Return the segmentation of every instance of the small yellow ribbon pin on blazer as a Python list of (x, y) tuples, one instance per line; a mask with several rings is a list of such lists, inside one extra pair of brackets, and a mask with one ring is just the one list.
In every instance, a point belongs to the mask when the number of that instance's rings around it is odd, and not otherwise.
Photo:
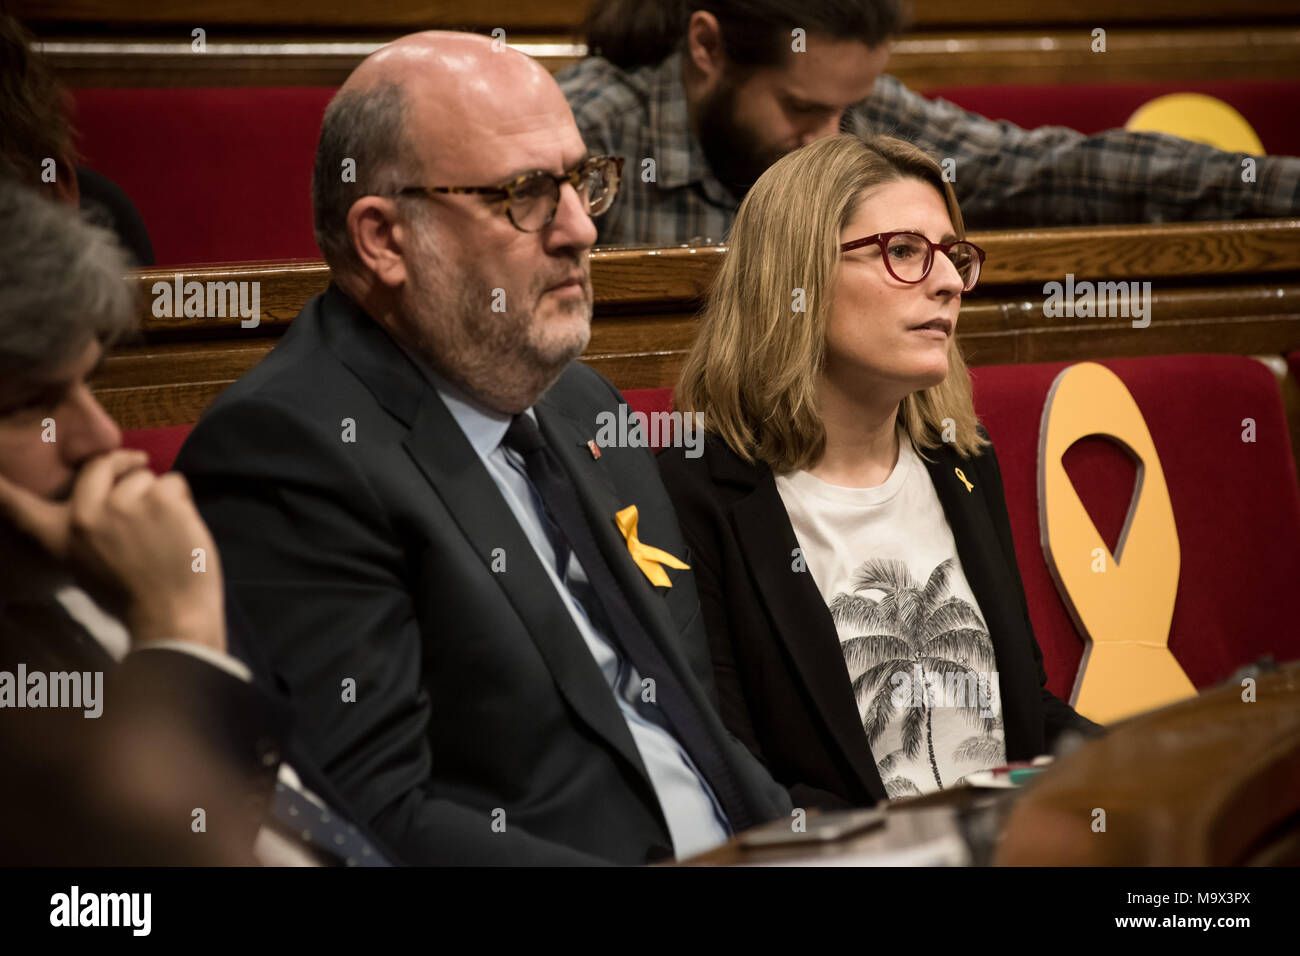
[(653, 585), (661, 587), (672, 587), (669, 577), (660, 565), (666, 565), (675, 569), (688, 570), (689, 566), (665, 551), (643, 543), (637, 538), (638, 511), (636, 505), (631, 505), (617, 512), (615, 517), (619, 529), (625, 538), (631, 557)]
[(960, 468), (955, 468), (954, 471), (957, 477), (965, 486), (968, 493), (973, 492), (973, 485), (966, 477)]

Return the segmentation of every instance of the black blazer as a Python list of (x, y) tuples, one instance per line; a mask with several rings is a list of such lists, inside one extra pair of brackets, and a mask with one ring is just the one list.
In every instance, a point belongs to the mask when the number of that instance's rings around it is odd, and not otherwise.
[(31, 672), (101, 672), (104, 676), (102, 716), (84, 720), (77, 711), (71, 720), (49, 719), (43, 710), (0, 710), (0, 740), (40, 739), (53, 765), (73, 754), (62, 783), (52, 784), (48, 771), (34, 773), (18, 786), (31, 792), (5, 795), (6, 825), (13, 807), (27, 800), (39, 821), (46, 812), (42, 804), (62, 805), (71, 818), (68, 825), (81, 836), (48, 835), (48, 852), (15, 848), (34, 843), (29, 834), (3, 827), (1, 858), (15, 852), (28, 863), (42, 865), (190, 865), (224, 858), (216, 848), (195, 847), (192, 855), (174, 835), (186, 833), (190, 820), (158, 820), (138, 834), (139, 843), (126, 838), (140, 813), (134, 804), (115, 805), (116, 813), (104, 814), (97, 804), (98, 775), (107, 758), (105, 746), (125, 757), (124, 742), (131, 746), (140, 726), (165, 726), (207, 774), (183, 777), (184, 794), (158, 794), (158, 802), (205, 808), (207, 827), (224, 849), (251, 858), (253, 844), (269, 808), (283, 740), (290, 726), (288, 709), (253, 686), (196, 656), (180, 651), (164, 649), (130, 652), (119, 665), (70, 617), (60, 633), (34, 629), (14, 607), (0, 605), (0, 669), (13, 673), (21, 662)]
[[(269, 667), (286, 683), (299, 710), (301, 741), (341, 791), (407, 863), (644, 863), (667, 854), (672, 842), (652, 786), (613, 694), (524, 533), (445, 405), (404, 351), (335, 286), (309, 302), (271, 354), (213, 404), (182, 449), (178, 462), (219, 545), (228, 584), (254, 625)], [(652, 456), (643, 448), (589, 450), (601, 412), (617, 410), (622, 396), (597, 373), (575, 362), (535, 407), (540, 427), (573, 480), (597, 537), (631, 605), (700, 704), (755, 820), (787, 815), (790, 796), (725, 728), (713, 707), (708, 643), (691, 572), (670, 572), (672, 588), (654, 588), (631, 559), (613, 518), (618, 509), (637, 505), (641, 540), (682, 557), (686, 549)]]
[[(790, 790), (796, 805), (829, 808), (868, 805), (887, 797), (864, 733), (834, 623), (811, 574), (795, 572), (792, 553), (799, 545), (768, 465), (746, 463), (711, 433), (699, 458), (688, 459), (683, 448), (664, 449), (659, 464), (690, 547), (712, 649), (715, 677), (724, 721)], [(998, 666), (1008, 760), (1029, 759), (1047, 750), (1061, 731), (1070, 727), (1092, 736), (1102, 731), (1048, 691), (1041, 653), (1033, 634), (1015, 554), (999, 468), (991, 445), (975, 459), (961, 458), (949, 444), (928, 453), (927, 467), (952, 530), (963, 569), (986, 621)], [(974, 489), (968, 492), (953, 470), (960, 467)]]
[[(98, 720), (76, 720), (56, 726), (65, 739), (108, 725), (125, 727), (161, 723), (180, 729), (229, 780), (242, 798), (242, 813), (232, 819), (216, 818), (218, 803), (209, 803), (197, 789), (190, 802), (209, 808), (211, 831), (237, 834), (232, 843), (250, 849), (269, 815), (273, 789), (281, 762), (288, 762), (306, 788), (324, 801), (333, 813), (350, 821), (389, 861), (397, 858), (390, 848), (353, 814), (325, 776), (295, 744), (289, 732), (295, 716), (283, 688), (273, 688), (264, 680), (245, 681), (191, 653), (169, 649), (130, 652), (119, 664), (73, 618), (65, 616), (62, 627), (52, 633), (33, 629), (22, 612), (21, 600), (52, 593), (57, 585), (77, 582), (13, 529), (0, 525), (0, 564), (21, 574), (22, 580), (8, 580), (0, 591), (0, 670), (14, 671), (21, 661), (31, 671), (105, 671), (103, 716)], [(227, 643), (230, 654), (247, 662), (257, 678), (257, 641), (252, 638), (249, 623), (235, 602), (226, 598)], [(178, 863), (173, 857), (98, 858), (86, 855), (62, 861), (77, 864)], [(0, 721), (16, 725), (10, 731), (20, 732), (28, 710), (2, 710)]]

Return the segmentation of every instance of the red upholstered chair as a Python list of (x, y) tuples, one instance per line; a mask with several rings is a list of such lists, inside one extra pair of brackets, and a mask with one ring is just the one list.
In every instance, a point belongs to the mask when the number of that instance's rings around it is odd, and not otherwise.
[[(312, 235), (309, 183), (321, 116), (335, 90), (331, 87), (172, 88), (78, 89), (71, 94), (84, 164), (114, 180), (133, 199), (150, 233), (158, 265), (291, 258), (320, 258)], [(1063, 124), (1087, 133), (1122, 126), (1138, 105), (1169, 92), (1203, 92), (1223, 100), (1246, 116), (1270, 154), (1300, 155), (1300, 128), (1290, 119), (1300, 111), (1300, 81), (1280, 80), (1047, 86), (977, 86), (937, 88), (926, 93), (994, 119), (1006, 119), (1026, 128)]]
[[(1300, 610), (1293, 602), (1300, 579), (1300, 490), (1274, 374), (1253, 359), (1223, 354), (1102, 360), (1128, 387), (1143, 413), (1162, 463), (1178, 529), (1182, 571), (1168, 645), (1193, 683), (1202, 688), (1228, 676), (1238, 666), (1270, 653), (1279, 661), (1300, 658)], [(980, 367), (972, 370), (977, 411), (996, 443), (1019, 562), (1035, 632), (1043, 651), (1051, 690), (1064, 698), (1070, 694), (1083, 646), (1047, 570), (1040, 543), (1037, 491), (1037, 454), (1041, 413), (1050, 384), (1067, 363)], [(1066, 455), (1066, 468), (1104, 539), (1113, 547), (1131, 498), (1136, 467), (1111, 442), (1085, 438)], [(126, 432), (125, 445), (148, 450), (155, 471), (167, 469), (192, 426)], [(629, 410), (648, 413), (671, 410), (670, 388), (626, 391)], [(1243, 442), (1243, 419), (1255, 421), (1255, 442)], [(1287, 357), (1300, 374), (1300, 352)]]
[[(1101, 361), (1122, 379), (1143, 413), (1161, 461), (1178, 529), (1182, 568), (1168, 646), (1198, 689), (1228, 676), (1237, 666), (1271, 653), (1278, 661), (1300, 658), (1300, 614), (1290, 600), (1300, 579), (1300, 492), (1276, 380), (1266, 366), (1244, 356), (1192, 355)], [(973, 368), (977, 411), (994, 439), (1002, 468), (1017, 552), (1035, 631), (1048, 663), (1052, 691), (1068, 695), (1083, 648), (1047, 570), (1040, 543), (1036, 481), (1038, 433), (1044, 400), (1054, 378), (1069, 363)], [(1079, 442), (1066, 457), (1066, 469), (1108, 545), (1114, 543), (1128, 507), (1135, 469), (1111, 443), (1094, 439)], [(1243, 419), (1255, 421), (1255, 442), (1243, 441)]]
[[(1179, 536), (1182, 569), (1168, 646), (1198, 689), (1228, 677), (1238, 666), (1270, 653), (1279, 661), (1300, 658), (1300, 609), (1291, 601), (1300, 580), (1300, 491), (1274, 374), (1253, 359), (1223, 354), (1104, 360), (1134, 395), (1152, 434), (1169, 489)], [(1068, 363), (973, 368), (977, 412), (994, 439), (1002, 471), (1016, 548), (1036, 636), (1043, 651), (1051, 691), (1065, 699), (1070, 695), (1084, 645), (1050, 577), (1040, 543), (1037, 486), (1038, 435), (1043, 404), (1054, 378)], [(1130, 501), (1137, 469), (1125, 453), (1108, 440), (1084, 439), (1066, 454), (1066, 470), (1107, 543), (1114, 547)], [(648, 412), (669, 408), (668, 389), (625, 392), (631, 410)], [(1242, 442), (1243, 420), (1255, 419), (1255, 443)]]
[[(194, 426), (188, 424), (158, 428), (123, 431), (123, 444), (126, 448), (144, 450), (149, 456), (150, 467), (156, 473), (162, 473), (170, 469), (181, 447)], [(672, 388), (633, 390), (625, 392), (629, 408), (634, 411), (643, 411), (647, 413), (671, 410)], [(651, 437), (657, 439), (658, 435), (652, 432)]]
[(156, 473), (160, 474), (171, 469), (173, 463), (182, 445), (194, 426), (188, 424), (150, 429), (123, 431), (123, 444), (125, 448), (143, 450), (148, 454), (150, 468)]
[(1223, 100), (1243, 115), (1257, 133), (1268, 155), (1300, 155), (1300, 128), (1290, 119), (1300, 112), (1300, 80), (1256, 80), (1161, 83), (1038, 85), (992, 85), (932, 88), (924, 92), (927, 97), (945, 99), (969, 111), (996, 120), (1006, 120), (1025, 128), (1053, 125), (1066, 126), (1089, 134), (1112, 128), (1121, 128), (1136, 109), (1156, 97), (1172, 93), (1203, 93)]
[(73, 90), (74, 120), (85, 165), (115, 181), (134, 201), (150, 234), (158, 265), (294, 258), (320, 259), (312, 229), (310, 179), (323, 110), (335, 91), (333, 87), (288, 87), (280, 88), (128, 88)]
[[(639, 412), (650, 415), (656, 412), (670, 412), (672, 408), (672, 398), (673, 390), (669, 388), (657, 388), (653, 389), (627, 390), (624, 394), (630, 411)], [(657, 451), (659, 447), (658, 440), (660, 436), (657, 429), (649, 429), (649, 437), (652, 442), (652, 448)]]
[[(126, 448), (144, 450), (149, 456), (150, 467), (156, 473), (162, 473), (170, 469), (181, 447), (194, 426), (188, 424), (159, 428), (123, 431), (123, 444)], [(632, 390), (626, 393), (629, 408), (637, 412), (671, 411), (672, 388)], [(652, 433), (652, 437), (657, 438), (657, 434)]]

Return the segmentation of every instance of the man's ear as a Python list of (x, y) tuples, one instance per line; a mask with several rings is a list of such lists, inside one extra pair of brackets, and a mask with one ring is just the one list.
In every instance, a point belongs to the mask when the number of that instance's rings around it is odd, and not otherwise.
[(55, 162), (55, 182), (50, 185), (57, 200), (75, 207), (80, 205), (80, 191), (75, 166), (68, 155), (60, 155)]
[(348, 212), (347, 225), (349, 240), (364, 269), (372, 274), (377, 282), (390, 288), (401, 287), (409, 279), (405, 260), (410, 251), (411, 236), (409, 227), (400, 220), (395, 200), (377, 196), (365, 196), (353, 203)]
[(687, 59), (701, 77), (706, 92), (710, 92), (720, 80), (726, 65), (726, 56), (723, 45), (721, 27), (716, 17), (708, 11), (697, 10), (692, 13), (688, 22), (686, 52)]

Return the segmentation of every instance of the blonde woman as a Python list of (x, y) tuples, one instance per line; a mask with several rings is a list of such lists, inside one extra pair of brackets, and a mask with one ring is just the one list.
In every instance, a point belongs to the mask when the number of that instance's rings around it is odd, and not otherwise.
[(985, 253), (966, 240), (956, 197), (932, 158), (901, 140), (838, 135), (786, 155), (760, 178), (742, 204), (674, 400), (681, 411), (701, 413), (708, 433), (701, 458), (668, 448), (659, 460), (690, 548), (711, 647), (722, 718), (804, 806), (843, 807), (942, 789), (977, 771), (1044, 753), (1067, 727), (1092, 736), (1102, 731), (1049, 692), (1020, 580), (997, 460), (972, 406), (969, 375), (954, 339), (962, 295), (976, 287)]

